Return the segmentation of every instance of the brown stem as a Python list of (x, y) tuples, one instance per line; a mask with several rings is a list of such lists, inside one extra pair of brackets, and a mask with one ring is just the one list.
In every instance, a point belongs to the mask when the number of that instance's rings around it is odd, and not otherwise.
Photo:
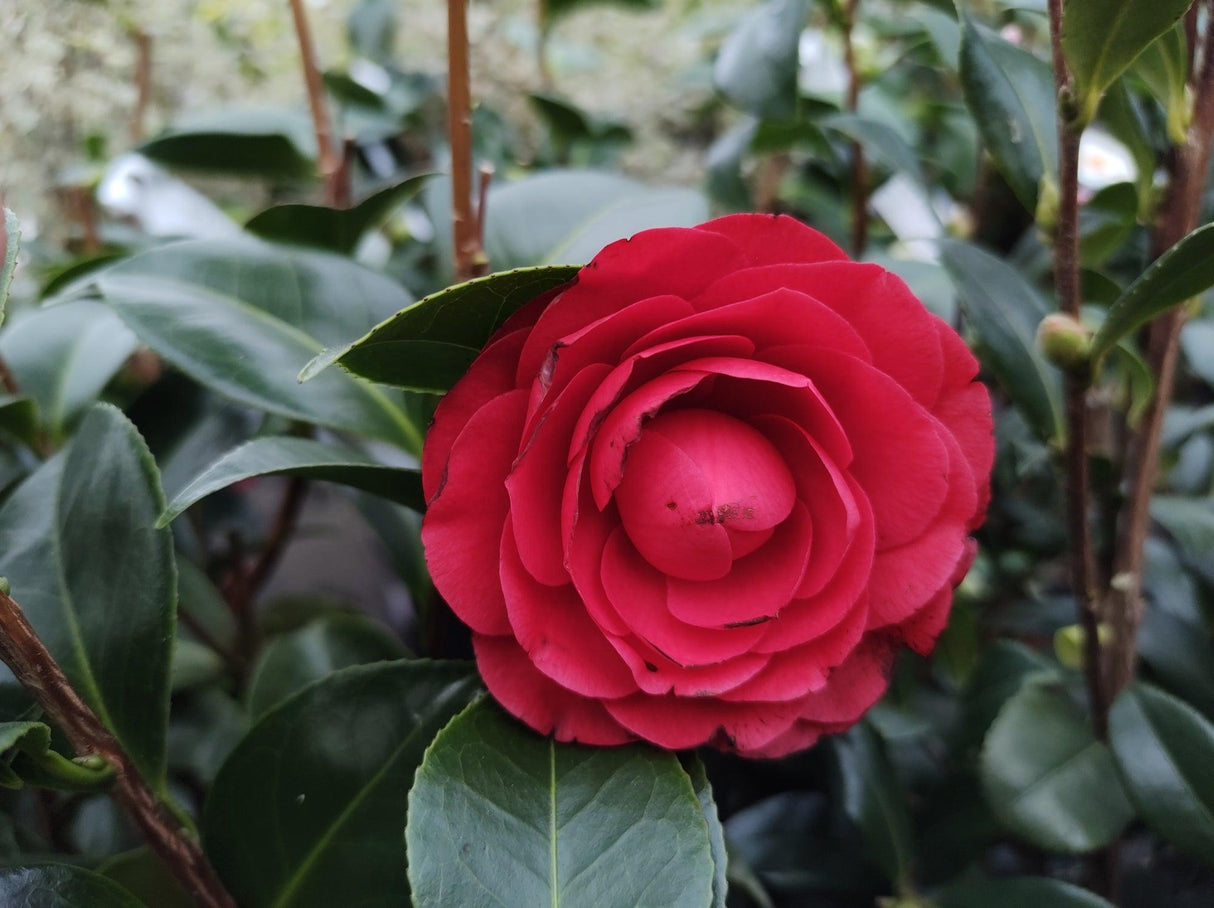
[[(1101, 597), (1097, 576), (1089, 516), (1090, 506), (1087, 394), (1090, 376), (1070, 374), (1065, 377), (1066, 443), (1064, 455), (1066, 520), (1070, 549), (1070, 576), (1084, 638), (1085, 678), (1094, 731), (1101, 741), (1107, 736), (1109, 702), (1103, 676), (1097, 605)], [(1059, 155), (1059, 204), (1054, 247), (1054, 281), (1060, 311), (1077, 318), (1080, 312), (1078, 209), (1078, 153), (1082, 127), (1075, 122), (1071, 76), (1061, 46), (1062, 0), (1049, 0), (1049, 17), (1056, 90)]]
[(447, 0), (448, 16), (448, 136), (451, 154), (452, 218), (454, 252), (457, 280), (464, 281), (488, 272), (488, 263), (478, 238), (479, 228), (472, 202), (471, 102), (466, 11), (467, 0)]
[(135, 28), (132, 34), (136, 47), (137, 58), (135, 74), (136, 102), (130, 125), (130, 134), (132, 143), (138, 145), (143, 141), (146, 112), (150, 101), (151, 79), (151, 38), (143, 29)]
[[(859, 258), (863, 255), (867, 242), (868, 218), (867, 167), (861, 142), (853, 141), (851, 146), (852, 158), (852, 224), (851, 245), (853, 257)], [(858, 0), (846, 0), (843, 35), (845, 63), (848, 75), (848, 82), (845, 106), (849, 113), (857, 112), (861, 80), (856, 61), (852, 37), (855, 22)]]
[(549, 21), (547, 0), (536, 0), (537, 12), (537, 28), (536, 61), (540, 79), (541, 88), (546, 91), (552, 89), (554, 82), (548, 55), (549, 38), (551, 29)]
[(274, 571), (292, 535), (306, 497), (307, 487), (307, 480), (301, 477), (292, 477), (289, 481), (269, 534), (256, 560), (248, 572), (245, 584), (250, 598), (257, 594)]
[[(1115, 694), (1133, 678), (1136, 668), (1137, 638), (1144, 608), (1141, 586), (1144, 545), (1150, 526), (1150, 501), (1158, 468), (1163, 419), (1172, 396), (1178, 357), (1178, 339), (1186, 314), (1177, 306), (1154, 321), (1148, 328), (1147, 361), (1155, 377), (1155, 392), (1140, 424), (1129, 440), (1126, 464), (1128, 493), (1118, 528), (1114, 563), (1115, 575), (1109, 599), (1109, 611), (1113, 634), (1109, 670), (1111, 689)], [(1194, 114), (1185, 144), (1170, 157), (1168, 190), (1155, 227), (1152, 254), (1159, 256), (1197, 226), (1214, 135), (1214, 14), (1207, 17), (1198, 75), (1192, 80), (1195, 91)], [(1214, 0), (1206, 4), (1214, 12)]]
[(310, 111), (315, 133), (320, 173), (324, 182), (326, 204), (337, 208), (345, 195), (342, 185), (343, 180), (341, 160), (334, 143), (324, 84), (319, 70), (303, 0), (290, 0), (297, 40), (299, 45)]
[(478, 169), (479, 182), (478, 187), (478, 197), (476, 210), (477, 232), (478, 242), (483, 249), (488, 210), (488, 196), (495, 170), (493, 163), (483, 162)]
[(79, 755), (100, 755), (116, 769), (116, 777), (112, 795), (142, 831), (150, 846), (203, 908), (236, 908), (236, 903), (226, 891), (195, 839), (183, 830), (152, 791), (114, 738), (72, 687), (58, 665), (37, 636), (17, 603), (5, 593), (0, 593), (0, 656), (21, 684), (29, 690), (48, 717), (64, 734)]

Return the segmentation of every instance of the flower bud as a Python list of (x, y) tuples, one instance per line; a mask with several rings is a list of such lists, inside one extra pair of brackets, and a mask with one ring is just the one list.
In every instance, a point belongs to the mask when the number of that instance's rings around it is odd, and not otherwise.
[(1051, 363), (1068, 372), (1078, 371), (1087, 367), (1090, 361), (1092, 342), (1092, 334), (1083, 324), (1073, 317), (1062, 313), (1054, 313), (1045, 317), (1038, 326), (1037, 337), (1037, 345)]

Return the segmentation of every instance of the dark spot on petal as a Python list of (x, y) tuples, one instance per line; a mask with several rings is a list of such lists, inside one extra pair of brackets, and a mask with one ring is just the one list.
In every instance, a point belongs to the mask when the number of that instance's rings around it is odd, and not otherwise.
[(759, 617), (739, 622), (729, 623), (724, 626), (727, 628), (738, 628), (751, 626), (763, 623), (772, 620), (774, 616), (761, 616)]
[(644, 665), (647, 670), (651, 672), (657, 672), (658, 670), (657, 666), (652, 663), (648, 661), (644, 661)]
[(676, 510), (678, 506), (676, 501), (671, 500), (666, 504), (667, 508), (671, 510)]

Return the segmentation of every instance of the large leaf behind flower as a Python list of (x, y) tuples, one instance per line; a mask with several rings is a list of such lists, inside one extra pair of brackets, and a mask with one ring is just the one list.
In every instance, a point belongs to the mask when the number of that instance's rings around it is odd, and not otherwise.
[(0, 573), (10, 579), (13, 595), (78, 692), (115, 735), (148, 781), (155, 785), (163, 781), (169, 698), (169, 659), (175, 624), (176, 584), (171, 534), (154, 526), (164, 503), (155, 464), (133, 425), (115, 408), (99, 404), (84, 418), (70, 446), (42, 466), (13, 493), (0, 510)]
[(418, 907), (458, 905), (621, 905), (704, 906), (712, 903), (715, 869), (708, 822), (692, 783), (673, 754), (638, 745), (604, 748), (562, 745), (529, 730), (484, 699), (469, 708), (442, 731), (427, 753), (410, 796), (407, 840), (413, 896)]
[(491, 335), (514, 311), (537, 296), (573, 279), (580, 267), (556, 265), (493, 274), (441, 290), (400, 311), (351, 344), (325, 352), (314, 358), (302, 371), (300, 380), (309, 381), (334, 362), (350, 372), (381, 383), (418, 390), (444, 391), (462, 376)]
[(93, 280), (93, 287), (143, 341), (192, 378), (222, 394), (247, 405), (298, 420), (375, 437), (415, 449), (420, 447), (421, 429), (404, 413), (405, 396), (376, 387), (335, 370), (303, 389), (296, 380), (300, 369), (323, 348), (348, 342), (413, 300), (396, 282), (342, 257), (314, 250), (292, 249), (251, 241), (194, 241), (167, 245), (133, 257), (106, 270)]
[(408, 906), (409, 898), (402, 839), (408, 791), (423, 753), (439, 729), (470, 700), (479, 684), (470, 664), (418, 660), (347, 668), (306, 689), (268, 713), (238, 745), (217, 775), (202, 822), (206, 850), (229, 889), (244, 908), (333, 908), (337, 906)]

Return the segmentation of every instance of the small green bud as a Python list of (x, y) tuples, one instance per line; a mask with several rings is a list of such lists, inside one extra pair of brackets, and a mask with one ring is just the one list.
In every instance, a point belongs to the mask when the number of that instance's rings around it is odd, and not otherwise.
[(1045, 317), (1038, 326), (1037, 335), (1037, 345), (1049, 361), (1065, 371), (1074, 372), (1082, 371), (1088, 368), (1090, 364), (1092, 343), (1092, 332), (1074, 317), (1060, 313), (1054, 313)]
[[(1083, 668), (1086, 636), (1083, 626), (1077, 624), (1073, 624), (1058, 629), (1055, 633), (1053, 642), (1056, 659), (1065, 667), (1077, 670)], [(1097, 638), (1100, 646), (1103, 647), (1112, 641), (1112, 630), (1108, 625), (1100, 623), (1097, 630)]]
[(99, 771), (107, 769), (109, 765), (108, 761), (102, 756), (97, 754), (88, 754), (73, 758), (72, 762), (85, 769), (93, 771)]
[(0, 576), (0, 593), (6, 596), (10, 595), (11, 591), (10, 583), (7, 577)]
[(1035, 215), (1035, 219), (1040, 229), (1048, 235), (1052, 234), (1056, 226), (1061, 198), (1060, 188), (1056, 179), (1047, 173), (1041, 179), (1039, 183), (1039, 192)]

